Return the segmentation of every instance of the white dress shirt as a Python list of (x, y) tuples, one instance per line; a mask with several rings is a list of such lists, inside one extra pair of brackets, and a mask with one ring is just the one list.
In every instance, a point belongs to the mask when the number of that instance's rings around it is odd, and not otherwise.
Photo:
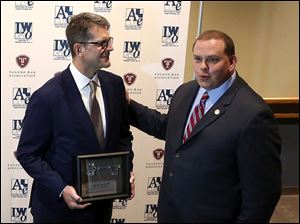
[(96, 90), (96, 97), (98, 101), (101, 113), (103, 126), (104, 132), (104, 138), (106, 135), (106, 127), (105, 110), (103, 97), (99, 79), (97, 75), (95, 74), (93, 78), (91, 79), (79, 72), (77, 68), (75, 67), (73, 63), (70, 64), (70, 69), (71, 73), (80, 92), (82, 100), (87, 111), (90, 115), (90, 92), (92, 91), (89, 84), (92, 80), (96, 82), (98, 87)]

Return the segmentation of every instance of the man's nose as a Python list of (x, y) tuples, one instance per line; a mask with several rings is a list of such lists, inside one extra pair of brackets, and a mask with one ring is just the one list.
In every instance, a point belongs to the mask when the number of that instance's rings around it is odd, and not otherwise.
[(203, 72), (204, 71), (208, 70), (208, 66), (206, 62), (206, 60), (202, 60), (200, 63), (200, 68)]

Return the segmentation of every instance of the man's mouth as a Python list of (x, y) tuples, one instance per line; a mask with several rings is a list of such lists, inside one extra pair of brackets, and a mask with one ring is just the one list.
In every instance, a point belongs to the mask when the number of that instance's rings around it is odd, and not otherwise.
[(105, 52), (99, 57), (102, 58), (109, 58), (110, 54), (109, 52)]
[(199, 75), (198, 78), (200, 78), (202, 80), (207, 80), (211, 77), (208, 75)]

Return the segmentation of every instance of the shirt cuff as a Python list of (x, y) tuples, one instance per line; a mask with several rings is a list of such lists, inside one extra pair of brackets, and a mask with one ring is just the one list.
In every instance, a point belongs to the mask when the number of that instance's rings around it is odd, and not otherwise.
[(61, 198), (64, 191), (67, 186), (66, 185), (59, 195), (60, 199)]

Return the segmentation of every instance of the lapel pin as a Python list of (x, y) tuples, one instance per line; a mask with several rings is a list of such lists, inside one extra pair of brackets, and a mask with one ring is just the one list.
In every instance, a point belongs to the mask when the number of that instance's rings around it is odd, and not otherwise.
[(218, 109), (217, 108), (214, 112), (215, 115), (219, 115), (220, 114), (220, 110)]

